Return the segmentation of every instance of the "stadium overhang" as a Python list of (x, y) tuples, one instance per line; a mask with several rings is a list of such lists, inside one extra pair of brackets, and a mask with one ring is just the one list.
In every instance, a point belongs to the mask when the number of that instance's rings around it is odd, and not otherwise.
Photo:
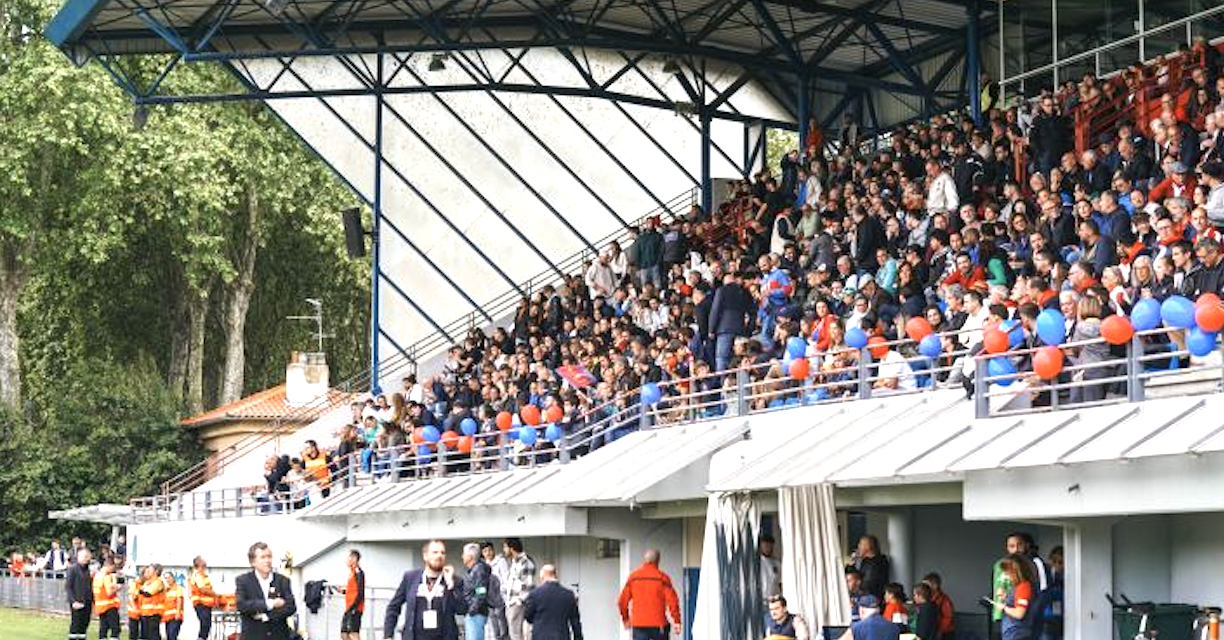
[[(964, 102), (965, 89), (976, 80), (973, 40), (981, 39), (997, 25), (989, 12), (995, 4), (972, 0), (680, 0), (657, 2), (618, 0), (69, 0), (46, 28), (46, 37), (79, 65), (96, 59), (138, 104), (413, 93), (447, 93), (488, 90), (602, 98), (643, 106), (694, 111), (701, 118), (749, 122), (754, 117), (732, 109), (730, 98), (750, 83), (765, 88), (792, 116), (766, 125), (802, 129), (813, 115), (830, 124), (848, 109), (859, 109), (870, 129), (890, 126), (875, 114), (873, 91), (914, 98), (927, 115)], [(269, 82), (244, 82), (243, 90), (216, 94), (177, 94), (170, 79), (177, 68), (190, 63), (223, 62), (238, 70), (252, 60), (278, 60), (285, 68)], [(491, 70), (484, 56), (496, 51), (520, 60), (527, 51), (543, 48), (562, 52), (581, 83), (558, 83), (547, 77), (525, 81), (508, 69)], [(301, 87), (286, 81), (296, 60), (317, 57), (344, 58), (363, 82), (358, 88)], [(662, 58), (689, 98), (679, 102), (655, 87), (636, 92), (617, 89), (617, 79), (638, 73), (643, 62)], [(395, 84), (412, 58), (437, 55), (472, 72), (462, 81)], [(614, 51), (623, 62), (617, 69), (597, 70), (589, 64), (588, 51)], [(133, 55), (159, 55), (160, 71), (130, 62)], [(840, 95), (817, 114), (810, 109), (816, 96)], [(711, 82), (711, 68), (738, 72), (725, 82)], [(955, 52), (967, 52), (936, 68), (922, 63)], [(947, 82), (953, 69), (962, 69), (963, 82)]]

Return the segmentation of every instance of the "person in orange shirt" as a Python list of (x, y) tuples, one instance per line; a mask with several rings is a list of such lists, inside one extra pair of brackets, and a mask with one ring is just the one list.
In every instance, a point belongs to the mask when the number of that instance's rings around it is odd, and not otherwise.
[(322, 452), (314, 440), (306, 440), (302, 450), (302, 459), (306, 474), (316, 482), (320, 488), (323, 496), (326, 497), (330, 494), (331, 472), (329, 466), (330, 462), (326, 453)]
[(678, 597), (673, 587), (670, 577), (659, 569), (660, 552), (650, 548), (644, 555), (644, 563), (631, 573), (620, 594), (618, 602), (622, 622), (626, 629), (632, 629), (632, 640), (666, 640), (669, 615), (671, 630), (678, 636), (681, 632), (681, 619)]
[(92, 587), (94, 598), (94, 611), (99, 619), (99, 639), (114, 638), (118, 639), (120, 634), (119, 611), (120, 603), (115, 575), (113, 558), (107, 558), (93, 578)]
[(197, 636), (200, 640), (207, 640), (211, 634), (212, 611), (218, 604), (217, 596), (207, 572), (207, 562), (200, 556), (196, 556), (193, 560), (193, 571), (189, 581), (190, 596), (193, 608), (197, 618), (199, 629)]
[(165, 584), (161, 577), (161, 565), (147, 565), (144, 570), (140, 590), (141, 640), (161, 640), (161, 619), (165, 598)]
[(140, 588), (142, 587), (141, 578), (138, 576), (129, 581), (128, 587), (126, 609), (127, 607), (129, 640), (139, 640), (143, 638), (141, 627), (142, 620), (141, 615)]
[(344, 593), (345, 597), (345, 611), (341, 624), (341, 640), (360, 640), (360, 634), (364, 602), (365, 578), (363, 569), (360, 567), (361, 553), (354, 548), (349, 554), (347, 562), (350, 573)]
[(171, 571), (165, 571), (162, 576), (163, 582), (166, 586), (164, 593), (164, 601), (161, 618), (165, 628), (165, 640), (178, 640), (178, 635), (182, 625), (183, 617), (183, 591)]
[(905, 604), (906, 600), (903, 586), (898, 583), (890, 583), (885, 586), (884, 594), (885, 606), (882, 614), (885, 619), (895, 624), (904, 629), (903, 634), (908, 632), (909, 615)]

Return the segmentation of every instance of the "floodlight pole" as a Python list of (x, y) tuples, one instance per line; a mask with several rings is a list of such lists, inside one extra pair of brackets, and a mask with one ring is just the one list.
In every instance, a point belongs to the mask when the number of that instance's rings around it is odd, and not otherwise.
[[(381, 276), (380, 251), (382, 212), (383, 119), (384, 103), (384, 55), (381, 50), (376, 55), (376, 66), (377, 80), (375, 90), (375, 138), (374, 142), (373, 207), (372, 244), (370, 343), (371, 364), (370, 369), (370, 390), (375, 396), (379, 391), (379, 348), (381, 328), (380, 317), (380, 297), (379, 293)], [(382, 45), (381, 35), (378, 43)]]

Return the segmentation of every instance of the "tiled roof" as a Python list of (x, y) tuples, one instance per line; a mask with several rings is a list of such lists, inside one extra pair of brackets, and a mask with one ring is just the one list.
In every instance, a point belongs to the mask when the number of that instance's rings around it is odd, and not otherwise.
[(324, 401), (317, 402), (309, 407), (293, 407), (287, 404), (286, 385), (281, 384), (226, 405), (214, 409), (182, 420), (181, 425), (189, 427), (199, 427), (226, 421), (271, 421), (283, 418), (296, 423), (312, 423), (327, 407), (328, 403)]

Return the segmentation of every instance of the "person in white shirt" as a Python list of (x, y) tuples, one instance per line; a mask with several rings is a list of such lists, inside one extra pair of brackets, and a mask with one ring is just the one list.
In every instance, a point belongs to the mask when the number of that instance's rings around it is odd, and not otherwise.
[(928, 183), (926, 202), (928, 213), (932, 215), (936, 213), (956, 211), (960, 203), (955, 183), (950, 174), (934, 159), (927, 161), (926, 168)]
[(759, 539), (760, 564), (761, 568), (761, 586), (762, 592), (767, 602), (773, 597), (781, 594), (781, 570), (780, 561), (775, 555), (775, 539), (771, 533), (762, 533)]
[(887, 390), (909, 391), (917, 389), (917, 382), (911, 367), (906, 358), (894, 349), (889, 349), (879, 364), (877, 378), (873, 385), (876, 389)]
[(964, 308), (968, 316), (960, 329), (959, 341), (967, 348), (971, 348), (982, 340), (982, 330), (989, 315), (989, 309), (982, 302), (982, 297), (979, 292), (971, 290), (964, 293)]
[(592, 298), (602, 296), (606, 298), (610, 296), (616, 285), (616, 277), (610, 265), (610, 257), (606, 251), (589, 265), (584, 275), (584, 281)]

